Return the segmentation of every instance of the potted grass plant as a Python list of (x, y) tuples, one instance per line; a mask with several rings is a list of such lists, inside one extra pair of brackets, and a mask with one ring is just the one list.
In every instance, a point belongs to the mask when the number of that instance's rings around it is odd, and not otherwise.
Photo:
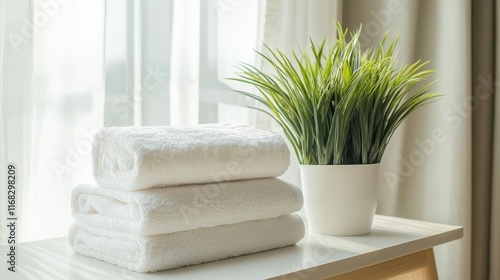
[(282, 50), (266, 47), (265, 52), (256, 52), (273, 67), (275, 73), (269, 74), (247, 64), (242, 64), (235, 80), (255, 86), (261, 94), (237, 91), (263, 104), (262, 108), (254, 108), (268, 114), (281, 126), (299, 161), (305, 209), (310, 231), (327, 235), (359, 235), (369, 233), (377, 205), (377, 189), (380, 163), (389, 141), (397, 128), (410, 113), (439, 95), (428, 90), (431, 83), (424, 81), (435, 71), (422, 69), (428, 62), (417, 61), (413, 64), (400, 66), (394, 55), (398, 37), (386, 46), (387, 33), (378, 48), (362, 51), (359, 40), (361, 29), (349, 33), (338, 24), (337, 39), (332, 47), (327, 47), (326, 40), (317, 45), (312, 40), (307, 51), (293, 52), (288, 57)]

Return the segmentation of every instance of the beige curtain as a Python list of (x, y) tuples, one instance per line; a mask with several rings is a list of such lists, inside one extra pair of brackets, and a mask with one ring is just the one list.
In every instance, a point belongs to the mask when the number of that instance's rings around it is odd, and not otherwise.
[(431, 61), (429, 67), (437, 70), (436, 83), (433, 89), (444, 95), (442, 99), (419, 110), (412, 115), (399, 130), (391, 142), (390, 147), (383, 159), (378, 213), (464, 226), (464, 238), (435, 248), (439, 274), (441, 279), (468, 279), (470, 274), (471, 206), (471, 115), (467, 101), (471, 91), (470, 70), (470, 4), (466, 1), (439, 1), (345, 1), (343, 19), (345, 25), (355, 29), (361, 21), (365, 29), (367, 45), (376, 44), (387, 29), (392, 35), (401, 34), (399, 57), (402, 63), (410, 63), (419, 59)]
[[(325, 36), (333, 38), (334, 22), (340, 20), (346, 28), (355, 29), (363, 25), (362, 41), (364, 48), (379, 43), (386, 30), (392, 35), (401, 34), (398, 59), (403, 63), (410, 63), (419, 59), (432, 61), (428, 67), (436, 69), (434, 90), (444, 95), (441, 99), (413, 113), (394, 136), (382, 162), (378, 213), (383, 214), (464, 226), (464, 238), (436, 247), (435, 251), (440, 279), (500, 279), (500, 115), (493, 112), (500, 112), (500, 101), (494, 99), (496, 81), (500, 80), (500, 71), (495, 71), (495, 64), (500, 65), (500, 52), (495, 56), (495, 31), (500, 35), (500, 20), (495, 18), (495, 6), (500, 15), (500, 7), (491, 0), (480, 1), (464, 0), (423, 0), (419, 1), (379, 0), (358, 0), (340, 1), (318, 0), (270, 0), (262, 2), (260, 38), (266, 44), (286, 49), (307, 44), (309, 34), (315, 39)], [(285, 177), (299, 184), (297, 167), (292, 167)]]
[[(498, 226), (499, 215), (492, 212), (494, 204), (493, 197), (493, 176), (494, 164), (493, 150), (500, 148), (498, 144), (494, 147), (493, 137), (494, 129), (494, 122), (493, 113), (495, 108), (493, 95), (495, 88), (495, 47), (494, 43), (495, 35), (494, 1), (472, 1), (472, 27), (471, 31), (472, 53), (472, 98), (476, 103), (472, 111), (472, 170), (473, 174), (472, 209), (472, 279), (500, 279), (498, 264), (500, 260), (497, 255), (496, 264), (494, 264), (494, 255), (496, 250), (493, 246), (495, 235), (494, 228)], [(496, 228), (497, 237), (500, 232)], [(498, 121), (496, 125), (498, 132)]]
[(472, 187), (472, 279), (500, 279), (500, 158), (500, 98), (494, 98), (498, 96), (497, 87), (500, 76), (500, 18), (494, 16), (500, 14), (500, 1), (490, 0), (484, 1), (472, 1), (472, 28), (471, 32), (472, 52), (472, 92), (471, 99), (476, 103), (472, 105), (472, 152), (472, 170), (473, 174)]
[[(492, 169), (491, 196), (490, 203), (491, 211), (489, 232), (490, 232), (489, 244), (491, 249), (486, 257), (487, 259), (489, 256), (489, 263), (486, 259), (484, 265), (489, 264), (488, 268), (490, 279), (500, 279), (500, 194), (500, 99), (498, 96), (498, 91), (495, 86), (495, 91), (490, 102), (494, 104), (494, 114), (493, 142), (494, 144), (492, 150), (493, 158)], [(500, 18), (496, 16), (493, 20), (495, 21), (495, 40), (493, 43), (495, 47), (494, 53), (495, 61), (495, 81), (500, 81)], [(497, 0), (491, 10), (496, 15), (500, 15), (500, 1)], [(498, 86), (498, 82), (494, 84)], [(487, 238), (484, 242), (488, 242)]]

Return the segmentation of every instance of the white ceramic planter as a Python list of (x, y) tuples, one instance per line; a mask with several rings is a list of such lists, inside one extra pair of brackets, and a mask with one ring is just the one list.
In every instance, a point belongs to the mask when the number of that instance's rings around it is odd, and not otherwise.
[(365, 164), (361, 165), (300, 165), (301, 175), (302, 189), (304, 197), (304, 204), (310, 232), (326, 235), (359, 235), (366, 234), (370, 232), (377, 204), (377, 195), (379, 172), (379, 168), (380, 164)]

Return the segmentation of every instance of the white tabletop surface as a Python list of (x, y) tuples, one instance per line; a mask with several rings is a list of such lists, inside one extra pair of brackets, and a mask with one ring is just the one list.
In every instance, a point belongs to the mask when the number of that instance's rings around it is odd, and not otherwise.
[(193, 266), (155, 273), (141, 274), (74, 253), (70, 248), (65, 237), (19, 244), (17, 248), (17, 261), (15, 273), (7, 271), (6, 261), (7, 246), (2, 246), (0, 251), (4, 265), (0, 271), (1, 279), (132, 279), (136, 280), (145, 279), (302, 279), (317, 279), (332, 276), (422, 250), (460, 238), (464, 235), (462, 227), (377, 215), (375, 219), (371, 234), (351, 237), (337, 237), (308, 234), (304, 239), (294, 246)]

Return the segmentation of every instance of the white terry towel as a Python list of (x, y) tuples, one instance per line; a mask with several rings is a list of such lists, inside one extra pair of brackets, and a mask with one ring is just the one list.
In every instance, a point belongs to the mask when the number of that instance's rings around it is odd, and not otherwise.
[(303, 199), (300, 189), (277, 178), (264, 178), (259, 179), (225, 182), (201, 185), (188, 185), (180, 187), (157, 188), (132, 192), (103, 188), (87, 185), (80, 185), (73, 189), (71, 201), (73, 216), (76, 221), (84, 222), (92, 226), (142, 235), (153, 235), (194, 229), (202, 227), (208, 227), (276, 217), (298, 211), (302, 207)]
[(146, 189), (156, 186), (170, 186), (186, 184), (207, 183), (246, 179), (270, 177), (278, 177), (286, 171), (290, 163), (290, 154), (284, 139), (279, 135), (269, 131), (255, 128), (247, 125), (225, 124), (208, 124), (188, 127), (117, 127), (103, 128), (94, 136), (92, 152), (93, 164), (93, 172), (96, 182), (102, 187), (130, 190)]
[(241, 255), (254, 253), (295, 244), (304, 237), (304, 223), (296, 213), (275, 218), (241, 223), (167, 234), (144, 237), (129, 233), (119, 232), (92, 227), (78, 222), (72, 225), (69, 232), (69, 243), (73, 250), (83, 255), (88, 256), (138, 272), (152, 272), (217, 260)]

